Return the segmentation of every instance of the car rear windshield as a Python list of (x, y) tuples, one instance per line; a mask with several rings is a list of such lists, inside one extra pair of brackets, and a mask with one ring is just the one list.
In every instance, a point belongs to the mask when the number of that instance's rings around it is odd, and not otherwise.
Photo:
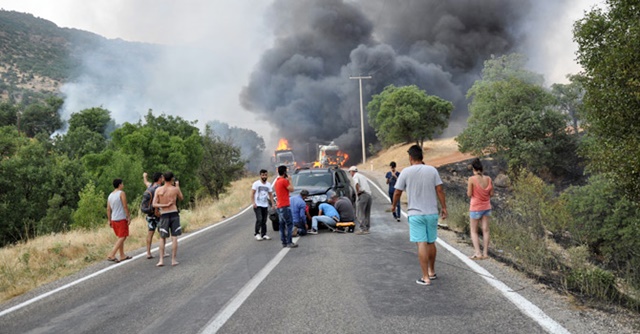
[(320, 172), (314, 173), (313, 171), (308, 173), (304, 173), (294, 174), (292, 177), (292, 182), (295, 187), (331, 187), (333, 183), (332, 180), (332, 173)]

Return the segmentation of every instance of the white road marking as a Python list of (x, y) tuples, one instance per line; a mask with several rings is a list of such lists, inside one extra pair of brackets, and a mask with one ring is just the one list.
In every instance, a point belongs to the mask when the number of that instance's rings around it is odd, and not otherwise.
[[(245, 285), (208, 323), (201, 333), (206, 334), (212, 334), (217, 332), (239, 308), (260, 284), (281, 261), (289, 251), (289, 248), (284, 248), (253, 277)], [(299, 237), (293, 239), (295, 243), (299, 238)]]
[[(42, 294), (0, 312), (0, 317), (4, 316), (31, 304), (37, 301), (41, 300), (54, 294), (67, 289), (92, 278), (114, 269), (122, 265), (144, 256), (146, 257), (146, 253), (142, 253), (135, 256), (130, 260), (125, 261), (115, 264), (72, 282), (55, 289)], [(252, 208), (251, 205), (237, 214), (218, 223), (181, 237), (179, 239), (180, 242), (206, 231), (217, 227), (228, 222)], [(151, 250), (152, 252), (156, 252), (158, 249), (157, 247)], [(169, 247), (172, 243), (170, 242), (165, 245)]]
[[(531, 302), (497, 279), (485, 269), (455, 248), (439, 238), (435, 241), (457, 257), (471, 269), (482, 277), (493, 287), (499, 291), (510, 301), (527, 316), (535, 321), (549, 333), (570, 333), (569, 331), (547, 315), (539, 308)], [(367, 179), (387, 200), (391, 201), (385, 192), (374, 182), (367, 178)], [(406, 212), (402, 211), (403, 216), (407, 217)]]

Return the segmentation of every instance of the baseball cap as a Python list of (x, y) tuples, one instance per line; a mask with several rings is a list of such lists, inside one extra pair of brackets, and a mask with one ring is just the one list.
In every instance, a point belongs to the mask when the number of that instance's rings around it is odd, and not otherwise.
[(352, 166), (347, 170), (350, 171), (355, 171), (357, 172), (358, 170), (356, 166)]

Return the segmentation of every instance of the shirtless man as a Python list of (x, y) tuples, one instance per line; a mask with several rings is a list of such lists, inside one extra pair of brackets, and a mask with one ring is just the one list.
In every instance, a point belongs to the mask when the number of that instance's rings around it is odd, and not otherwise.
[[(159, 247), (159, 254), (164, 254), (166, 239), (171, 235), (172, 245), (172, 266), (179, 265), (176, 260), (178, 245), (178, 236), (182, 234), (180, 223), (180, 219), (176, 203), (179, 200), (183, 200), (183, 195), (179, 187), (179, 182), (174, 180), (174, 176), (172, 172), (165, 172), (164, 177), (165, 184), (155, 191), (153, 202), (154, 207), (160, 208), (161, 215), (158, 227), (161, 239)], [(156, 266), (160, 267), (164, 266), (163, 259), (161, 255)]]

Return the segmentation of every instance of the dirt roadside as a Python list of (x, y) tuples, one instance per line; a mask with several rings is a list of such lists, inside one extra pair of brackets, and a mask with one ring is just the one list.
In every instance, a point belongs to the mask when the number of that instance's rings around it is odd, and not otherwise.
[[(480, 265), (505, 284), (537, 306), (546, 314), (572, 333), (640, 333), (640, 320), (635, 313), (614, 305), (608, 305), (598, 309), (583, 306), (570, 295), (563, 294), (554, 289), (531, 278), (509, 266), (494, 259), (490, 259), (486, 261), (479, 261)], [(359, 169), (382, 189), (387, 190), (386, 181), (384, 177), (389, 168), (390, 161), (396, 161), (400, 171), (409, 165), (407, 150), (412, 144), (395, 146), (380, 153), (375, 157), (370, 158), (365, 165), (358, 165)], [(425, 163), (438, 167), (471, 159), (472, 155), (460, 153), (457, 148), (457, 143), (452, 139), (443, 139), (425, 143)], [(468, 240), (459, 236), (455, 232), (441, 228), (438, 233), (440, 239), (465, 254), (473, 254), (473, 249)], [(439, 263), (435, 265), (444, 267), (452, 264)], [(455, 266), (465, 266), (462, 262)]]

